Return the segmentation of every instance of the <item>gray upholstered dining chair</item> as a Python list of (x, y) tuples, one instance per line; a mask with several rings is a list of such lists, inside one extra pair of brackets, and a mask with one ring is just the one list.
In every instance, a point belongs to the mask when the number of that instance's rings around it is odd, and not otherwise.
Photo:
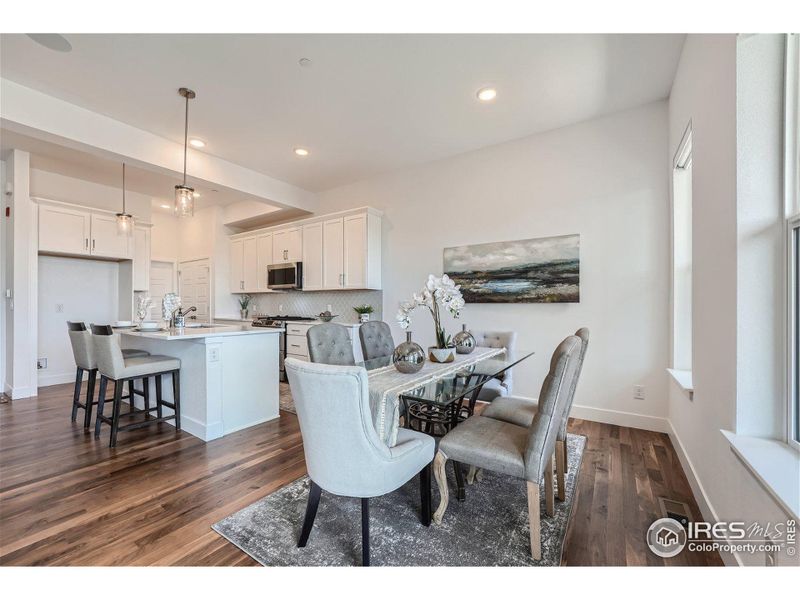
[[(499, 397), (510, 395), (513, 389), (513, 369), (509, 369), (502, 374), (499, 378), (493, 378), (484, 383), (477, 397), (477, 401), (490, 402)], [(490, 331), (472, 330), (471, 332), (476, 341), (476, 346), (494, 348), (505, 348), (511, 352), (515, 349), (517, 333), (513, 331)]]
[(306, 334), (310, 361), (316, 363), (344, 366), (354, 366), (355, 360), (350, 335), (346, 327), (335, 323), (322, 323), (309, 328)]
[[(581, 347), (577, 374), (570, 386), (568, 403), (560, 422), (556, 445), (556, 468), (558, 499), (562, 501), (566, 498), (565, 480), (568, 469), (567, 452), (567, 428), (569, 416), (573, 404), (577, 385), (583, 365), (589, 341), (589, 329), (584, 327), (576, 331), (574, 335), (581, 339)], [(526, 427), (532, 422), (537, 410), (538, 403), (537, 399), (515, 396), (507, 396), (497, 399), (482, 412), (482, 416), (488, 417), (521, 426)], [(471, 469), (469, 479), (471, 483), (475, 471)]]
[[(116, 447), (117, 433), (163, 422), (169, 420), (174, 420), (176, 431), (180, 431), (180, 359), (163, 355), (151, 355), (126, 358), (122, 352), (117, 339), (108, 325), (92, 325), (92, 339), (99, 373), (101, 377), (94, 437), (99, 439), (101, 423), (108, 423), (111, 427), (109, 447)], [(123, 384), (127, 381), (131, 385), (136, 379), (141, 379), (143, 385), (144, 407), (143, 411), (135, 411), (133, 405), (133, 392), (130, 397), (131, 413), (143, 412), (146, 417), (144, 421), (133, 423), (120, 427), (119, 422), (120, 416)], [(114, 394), (111, 418), (107, 417), (103, 414), (108, 380), (114, 381)], [(162, 399), (162, 375), (171, 374), (173, 393), (173, 403)], [(156, 407), (151, 409), (149, 403), (149, 377), (154, 377), (156, 393)], [(173, 410), (173, 414), (163, 416), (163, 406)], [(157, 418), (151, 418), (150, 410), (157, 410)]]
[(448, 459), (526, 480), (532, 557), (538, 561), (541, 557), (540, 528), (540, 482), (544, 476), (546, 511), (550, 517), (554, 514), (553, 479), (553, 456), (560, 422), (569, 400), (569, 388), (578, 371), (581, 342), (577, 336), (570, 336), (561, 342), (551, 358), (550, 369), (544, 380), (539, 397), (539, 408), (532, 422), (527, 428), (482, 416), (472, 416), (442, 438), (434, 463), (434, 472), (440, 493), (440, 505), (434, 515), (434, 521), (441, 523), (449, 499), (445, 466)]
[(389, 447), (379, 438), (374, 428), (369, 399), (366, 370), (362, 367), (323, 365), (287, 358), (285, 366), (298, 416), (310, 486), (307, 509), (298, 546), (305, 547), (313, 526), (322, 490), (334, 495), (360, 498), (362, 522), (362, 563), (369, 566), (369, 498), (383, 495), (396, 490), (416, 475), (420, 474), (421, 494), (421, 519), (424, 525), (430, 525), (430, 467), (435, 447), (434, 439), (426, 434), (405, 429), (399, 429), (396, 446)]
[[(73, 353), (73, 357), (77, 367), (71, 417), (71, 421), (75, 422), (77, 418), (77, 412), (79, 408), (84, 408), (84, 428), (89, 428), (91, 424), (92, 407), (96, 404), (94, 394), (97, 372), (97, 367), (91, 333), (86, 327), (85, 322), (75, 322), (67, 321), (68, 333)], [(137, 349), (120, 349), (124, 358), (148, 356), (149, 352)], [(88, 373), (87, 389), (84, 403), (80, 403), (80, 393), (84, 372)], [(132, 398), (134, 393), (131, 382), (128, 398)]]
[(368, 321), (360, 326), (359, 330), (359, 334), (364, 360), (369, 360), (393, 355), (395, 347), (390, 328), (388, 324), (382, 321)]

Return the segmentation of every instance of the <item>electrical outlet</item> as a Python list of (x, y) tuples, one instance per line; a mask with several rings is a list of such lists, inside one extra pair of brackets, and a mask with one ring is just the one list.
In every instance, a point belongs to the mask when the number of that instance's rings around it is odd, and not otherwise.
[(64, 304), (62, 303), (57, 303), (55, 309), (56, 313), (63, 313), (64, 309)]
[(40, 358), (38, 359), (37, 360), (37, 369), (47, 369), (47, 358)]
[(219, 348), (213, 346), (209, 348), (208, 353), (208, 358), (209, 362), (216, 362), (220, 360), (219, 352)]
[(645, 400), (645, 390), (644, 386), (640, 385), (635, 385), (634, 388), (634, 399), (639, 400)]

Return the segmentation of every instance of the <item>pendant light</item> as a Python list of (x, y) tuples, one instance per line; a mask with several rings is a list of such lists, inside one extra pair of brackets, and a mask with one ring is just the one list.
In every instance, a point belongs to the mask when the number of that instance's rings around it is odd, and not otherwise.
[(116, 214), (117, 232), (119, 236), (132, 236), (134, 227), (134, 217), (130, 214), (126, 212), (125, 183), (125, 162), (122, 165), (122, 212)]
[(192, 217), (194, 212), (194, 189), (186, 185), (186, 171), (188, 144), (188, 112), (189, 100), (196, 97), (195, 91), (185, 88), (179, 88), (179, 94), (186, 100), (185, 115), (184, 165), (183, 172), (183, 184), (175, 186), (175, 197), (174, 212), (177, 217)]

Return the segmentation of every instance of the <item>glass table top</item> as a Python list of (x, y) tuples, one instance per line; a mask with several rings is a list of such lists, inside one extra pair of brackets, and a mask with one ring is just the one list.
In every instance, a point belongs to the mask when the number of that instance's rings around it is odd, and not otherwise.
[[(446, 374), (434, 381), (400, 394), (401, 399), (408, 401), (413, 401), (446, 406), (469, 395), (491, 378), (497, 377), (509, 369), (534, 355), (534, 351), (517, 350), (511, 353), (505, 349), (502, 353), (488, 357), (474, 364), (455, 372)], [(391, 355), (357, 363), (368, 371), (392, 365)]]

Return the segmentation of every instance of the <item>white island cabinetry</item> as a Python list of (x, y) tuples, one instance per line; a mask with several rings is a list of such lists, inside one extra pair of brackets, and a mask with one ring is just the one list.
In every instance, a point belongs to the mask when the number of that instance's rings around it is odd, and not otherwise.
[[(252, 328), (245, 326), (217, 326), (157, 332), (120, 331), (125, 347), (147, 350), (151, 353), (171, 356), (181, 359), (180, 379), (181, 389), (181, 425), (184, 430), (206, 442), (248, 427), (279, 417), (279, 331), (265, 328)], [(165, 400), (172, 402), (172, 388), (166, 380), (163, 389)], [(155, 383), (151, 377), (151, 398), (155, 398)], [(136, 398), (137, 406), (142, 407), (142, 398)]]

